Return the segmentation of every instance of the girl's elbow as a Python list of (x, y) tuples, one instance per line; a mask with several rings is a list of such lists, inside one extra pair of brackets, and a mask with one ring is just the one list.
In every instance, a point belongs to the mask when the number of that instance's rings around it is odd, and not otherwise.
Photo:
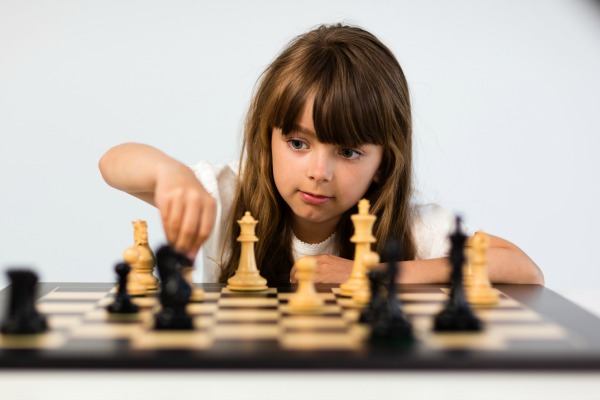
[(533, 284), (544, 285), (545, 281), (544, 275), (541, 269), (532, 261), (526, 270), (523, 277), (523, 283), (529, 284)]
[(98, 163), (98, 167), (101, 174), (105, 182), (109, 183), (110, 181), (110, 167), (111, 163), (110, 158), (110, 150), (106, 153), (99, 159)]
[(112, 176), (114, 173), (114, 168), (115, 162), (119, 160), (119, 158), (124, 158), (119, 154), (122, 152), (121, 148), (127, 144), (115, 146), (107, 150), (101, 157), (98, 162), (98, 167), (101, 174), (104, 180), (110, 185), (112, 181)]
[(533, 283), (541, 285), (545, 285), (545, 279), (542, 271), (536, 266), (536, 271), (534, 271), (534, 281)]

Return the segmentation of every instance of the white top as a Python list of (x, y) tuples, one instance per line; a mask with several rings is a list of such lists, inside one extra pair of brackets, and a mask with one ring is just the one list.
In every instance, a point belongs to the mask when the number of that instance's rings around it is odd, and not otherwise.
[(293, 234), (292, 241), (292, 251), (293, 259), (296, 260), (305, 256), (311, 256), (321, 254), (339, 254), (336, 243), (336, 234), (334, 233), (322, 242), (315, 244), (311, 244), (303, 242), (294, 235)]
[[(207, 191), (215, 198), (217, 206), (217, 213), (213, 232), (202, 248), (202, 264), (196, 267), (201, 271), (202, 281), (206, 283), (218, 282), (220, 273), (219, 263), (226, 240), (225, 233), (233, 201), (237, 174), (237, 164), (233, 163), (216, 166), (202, 160), (191, 168)], [(447, 256), (450, 248), (449, 236), (454, 229), (455, 223), (455, 216), (434, 203), (424, 205), (415, 205), (415, 217), (412, 227), (412, 231), (416, 248), (416, 259), (429, 259)], [(333, 235), (320, 244), (309, 244), (302, 242), (294, 236), (292, 244), (292, 249), (294, 260), (307, 255), (328, 254), (338, 254)], [(469, 230), (465, 227), (465, 231), (470, 234)]]

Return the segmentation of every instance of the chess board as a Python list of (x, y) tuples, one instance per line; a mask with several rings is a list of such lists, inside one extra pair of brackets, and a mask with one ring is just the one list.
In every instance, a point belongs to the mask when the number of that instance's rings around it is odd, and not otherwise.
[[(501, 295), (498, 306), (474, 309), (485, 325), (485, 330), (477, 333), (437, 333), (432, 330), (433, 317), (445, 305), (449, 288), (437, 285), (401, 285), (398, 294), (403, 310), (414, 326), (416, 340), (412, 343), (372, 343), (369, 339), (369, 326), (357, 322), (361, 310), (351, 299), (340, 296), (337, 287), (332, 285), (316, 285), (325, 302), (325, 309), (320, 314), (298, 315), (290, 313), (287, 302), (293, 292), (293, 287), (273, 288), (257, 293), (233, 292), (218, 284), (197, 285), (205, 291), (204, 300), (188, 304), (188, 311), (193, 317), (195, 329), (191, 331), (153, 331), (153, 316), (158, 306), (157, 294), (133, 298), (142, 309), (137, 315), (116, 317), (104, 311), (116, 292), (113, 284), (41, 283), (38, 290), (37, 309), (47, 316), (50, 329), (44, 334), (19, 336), (0, 334), (0, 368), (189, 368), (206, 369), (225, 368), (260, 369), (286, 368), (303, 369), (545, 369), (600, 369), (600, 319), (546, 288), (536, 285), (497, 285)], [(0, 314), (4, 314), (8, 298), (8, 288), (0, 292)]]

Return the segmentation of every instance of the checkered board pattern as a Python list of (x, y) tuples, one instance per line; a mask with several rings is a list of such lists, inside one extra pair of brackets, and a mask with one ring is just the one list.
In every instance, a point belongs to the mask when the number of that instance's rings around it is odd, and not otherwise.
[[(324, 310), (317, 314), (300, 315), (289, 313), (288, 300), (293, 294), (291, 288), (279, 289), (273, 288), (257, 293), (240, 293), (216, 286), (205, 288), (204, 300), (188, 304), (188, 312), (192, 315), (195, 329), (191, 331), (157, 331), (152, 329), (155, 314), (159, 306), (156, 294), (133, 298), (142, 310), (133, 316), (115, 316), (106, 312), (105, 307), (112, 302), (116, 291), (108, 285), (105, 290), (93, 285), (72, 286), (58, 286), (38, 300), (37, 309), (48, 317), (49, 331), (40, 335), (22, 336), (0, 335), (0, 349), (39, 349), (64, 353), (137, 352), (164, 350), (183, 350), (201, 353), (220, 349), (224, 352), (233, 352), (250, 347), (260, 356), (260, 350), (276, 350), (281, 352), (322, 351), (338, 351), (356, 353), (369, 348), (369, 326), (357, 323), (361, 309), (349, 298), (341, 297), (336, 287), (318, 287), (319, 294), (325, 301)], [(474, 309), (485, 324), (484, 332), (440, 334), (432, 331), (433, 318), (443, 307), (448, 297), (448, 289), (441, 287), (413, 288), (407, 287), (398, 295), (404, 312), (412, 322), (417, 340), (415, 346), (430, 352), (453, 350), (489, 352), (518, 351), (543, 351), (547, 349), (573, 351), (582, 346), (582, 340), (567, 328), (556, 323), (501, 292), (499, 305)]]

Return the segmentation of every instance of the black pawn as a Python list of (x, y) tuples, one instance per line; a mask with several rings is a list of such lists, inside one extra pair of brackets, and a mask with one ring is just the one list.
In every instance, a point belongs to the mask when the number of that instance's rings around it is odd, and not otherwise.
[(387, 267), (383, 270), (374, 270), (369, 272), (369, 276), (372, 292), (372, 300), (369, 306), (361, 316), (361, 321), (371, 323), (371, 341), (376, 343), (380, 342), (389, 343), (403, 343), (412, 342), (414, 338), (412, 326), (402, 311), (401, 303), (397, 295), (397, 286), (396, 281), (398, 273), (399, 263), (402, 259), (401, 248), (399, 244), (396, 240), (390, 240), (386, 245), (384, 252), (384, 259), (388, 260)]
[(44, 332), (48, 330), (46, 317), (38, 313), (35, 307), (37, 276), (33, 271), (25, 269), (14, 269), (7, 272), (10, 282), (10, 298), (7, 316), (3, 322), (0, 329), (2, 333), (9, 334), (34, 334)]
[(131, 314), (139, 312), (139, 306), (133, 303), (130, 296), (127, 291), (127, 278), (131, 268), (127, 263), (122, 262), (117, 264), (115, 267), (115, 271), (118, 276), (118, 290), (114, 302), (106, 307), (107, 311), (112, 314)]
[(460, 217), (456, 217), (456, 231), (450, 236), (451, 244), (451, 251), (449, 259), (452, 267), (451, 278), (452, 283), (450, 297), (444, 309), (435, 317), (434, 330), (439, 332), (480, 331), (483, 327), (481, 320), (474, 314), (466, 298), (463, 279), (463, 266), (466, 260), (464, 249), (467, 237), (462, 231)]
[(175, 252), (170, 246), (163, 246), (156, 252), (157, 268), (159, 273), (161, 290), (159, 298), (161, 305), (161, 310), (155, 316), (155, 329), (160, 330), (193, 330), (193, 324), (192, 318), (187, 313), (186, 308), (191, 296), (191, 287), (183, 277), (181, 272), (182, 268), (187, 266), (192, 265), (192, 261), (183, 255)]

